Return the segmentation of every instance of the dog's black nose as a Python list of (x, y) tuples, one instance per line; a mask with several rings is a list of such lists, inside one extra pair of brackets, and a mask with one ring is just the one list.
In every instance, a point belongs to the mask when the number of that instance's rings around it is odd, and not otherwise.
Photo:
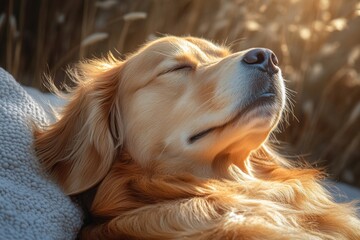
[(261, 70), (271, 73), (276, 73), (279, 71), (278, 64), (278, 60), (276, 56), (271, 50), (264, 48), (257, 48), (249, 50), (243, 57), (243, 60), (246, 64), (258, 67)]

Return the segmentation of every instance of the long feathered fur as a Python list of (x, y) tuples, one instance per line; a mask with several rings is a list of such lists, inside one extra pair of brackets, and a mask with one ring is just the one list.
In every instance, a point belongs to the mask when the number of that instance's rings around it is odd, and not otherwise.
[(154, 164), (149, 168), (145, 168), (135, 161), (123, 146), (126, 141), (124, 130), (126, 124), (123, 120), (120, 98), (121, 76), (124, 63), (111, 57), (107, 60), (101, 60), (83, 63), (71, 74), (77, 85), (59, 120), (52, 125), (43, 129), (39, 127), (34, 130), (34, 148), (43, 166), (54, 178), (68, 195), (72, 195), (85, 191), (98, 184), (95, 196), (90, 205), (91, 222), (81, 231), (81, 238), (86, 239), (258, 239), (360, 239), (360, 223), (353, 205), (335, 203), (331, 196), (321, 184), (322, 173), (318, 170), (293, 166), (285, 159), (280, 157), (265, 144), (250, 155), (248, 167), (252, 169), (247, 174), (235, 167), (229, 166), (230, 179), (212, 178), (201, 178), (187, 173), (169, 174), (159, 174), (161, 166)]
[(69, 103), (60, 115), (60, 119), (53, 125), (48, 126), (43, 129), (37, 127), (34, 131), (34, 148), (45, 170), (49, 171), (67, 194), (74, 194), (82, 191), (98, 183), (106, 174), (109, 170), (119, 148), (123, 142), (122, 123), (119, 103), (116, 97), (120, 82), (120, 78), (119, 74), (122, 64), (120, 61), (116, 60), (110, 55), (107, 60), (95, 60), (81, 63), (69, 73), (70, 76), (77, 85), (76, 89), (70, 94)]
[(207, 179), (199, 179), (189, 175), (169, 176), (153, 176), (144, 174), (141, 168), (134, 163), (129, 156), (121, 156), (122, 161), (117, 162), (99, 187), (91, 208), (91, 214), (99, 221), (84, 228), (81, 236), (85, 239), (217, 239), (355, 239), (359, 239), (359, 221), (351, 205), (335, 203), (330, 195), (319, 182), (321, 173), (313, 169), (288, 169), (264, 160), (255, 160), (260, 168), (256, 170), (263, 173), (252, 180), (239, 178), (238, 181)]

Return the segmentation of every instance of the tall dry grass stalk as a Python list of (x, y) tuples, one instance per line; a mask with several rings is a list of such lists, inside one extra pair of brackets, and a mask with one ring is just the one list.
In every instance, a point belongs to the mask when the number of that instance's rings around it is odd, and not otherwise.
[(6, 52), (6, 66), (7, 68), (12, 70), (12, 59), (13, 53), (12, 55), (13, 41), (14, 35), (16, 31), (16, 21), (15, 17), (12, 16), (14, 15), (10, 15), (13, 11), (13, 1), (10, 0), (8, 6), (7, 12), (6, 14), (8, 22), (7, 28), (7, 32), (6, 45), (7, 45)]
[(235, 51), (251, 47), (261, 46), (273, 49), (279, 58), (289, 89), (297, 94), (291, 93), (295, 105), (293, 109), (295, 117), (288, 117), (291, 127), (284, 126), (277, 137), (288, 144), (280, 143), (286, 153), (306, 155), (311, 162), (327, 167), (333, 177), (360, 186), (360, 28), (360, 3), (356, 0), (291, 0), (287, 1), (279, 0), (134, 0), (73, 1), (69, 0), (58, 1), (32, 0), (31, 4), (25, 0), (8, 0), (6, 4), (0, 5), (0, 53), (0, 64), (16, 76), (19, 81), (40, 88), (42, 84), (41, 79), (45, 71), (53, 76), (57, 85), (67, 80), (63, 70), (67, 65), (86, 57), (101, 56), (110, 50), (116, 57), (123, 57), (125, 53), (133, 51), (146, 40), (163, 34), (190, 35), (208, 38), (220, 43), (226, 42)]

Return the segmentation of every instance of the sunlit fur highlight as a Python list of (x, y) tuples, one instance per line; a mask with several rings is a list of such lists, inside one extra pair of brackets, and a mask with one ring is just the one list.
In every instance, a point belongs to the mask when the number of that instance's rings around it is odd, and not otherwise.
[(50, 172), (63, 188), (67, 194), (73, 194), (85, 190), (99, 182), (109, 170), (116, 154), (123, 141), (122, 124), (120, 113), (120, 107), (116, 97), (119, 85), (119, 73), (122, 63), (111, 56), (108, 59), (96, 60), (81, 63), (73, 70), (69, 74), (77, 85), (76, 89), (69, 100), (69, 104), (60, 115), (60, 120), (55, 124), (43, 129), (35, 129), (34, 134), (35, 138), (34, 147), (45, 169)]
[[(83, 192), (96, 185), (95, 194), (88, 207), (90, 223), (84, 226), (80, 235), (82, 239), (324, 239), (360, 239), (360, 222), (352, 205), (335, 203), (332, 197), (322, 185), (323, 174), (316, 169), (293, 166), (290, 162), (271, 150), (267, 141), (251, 152), (241, 168), (230, 164), (225, 165), (228, 176), (224, 177), (201, 177), (185, 172), (164, 173), (165, 170), (176, 168), (181, 169), (190, 160), (178, 155), (179, 162), (149, 162), (146, 167), (132, 156), (124, 146), (128, 143), (125, 134), (130, 122), (124, 121), (123, 112), (129, 105), (124, 96), (134, 95), (137, 90), (124, 92), (125, 87), (134, 84), (138, 73), (145, 74), (142, 69), (133, 69), (133, 56), (146, 57), (148, 61), (152, 61), (152, 53), (147, 51), (147, 47), (158, 42), (151, 42), (124, 62), (112, 58), (104, 59), (82, 63), (70, 73), (77, 85), (57, 122), (45, 128), (38, 127), (34, 131), (34, 148), (43, 166), (54, 178), (68, 195), (72, 195)], [(227, 49), (223, 49), (201, 39), (187, 37), (186, 41), (195, 44), (206, 55), (225, 57), (230, 54)], [(169, 150), (166, 145), (153, 146), (161, 134), (145, 137), (148, 133), (136, 132), (147, 144), (163, 154)], [(130, 69), (133, 82), (124, 82), (124, 67)], [(167, 41), (174, 45), (179, 44), (178, 38), (168, 37), (161, 41)], [(163, 128), (177, 128), (176, 122)], [(202, 108), (210, 108), (215, 106), (205, 103)], [(212, 87), (207, 94), (214, 92)], [(170, 84), (173, 79), (168, 79)]]

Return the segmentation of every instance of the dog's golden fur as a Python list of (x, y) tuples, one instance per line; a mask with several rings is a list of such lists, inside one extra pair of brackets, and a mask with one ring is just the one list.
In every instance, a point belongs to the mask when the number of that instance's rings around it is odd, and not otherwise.
[[(284, 108), (285, 92), (280, 70), (277, 66), (274, 73), (264, 75), (242, 61), (245, 52), (232, 53), (226, 48), (198, 38), (165, 37), (148, 43), (125, 61), (110, 58), (82, 63), (70, 74), (78, 84), (57, 122), (43, 129), (37, 128), (34, 132), (35, 139), (34, 148), (41, 162), (68, 195), (74, 195), (94, 188), (96, 192), (91, 202), (90, 211), (92, 222), (83, 228), (80, 236), (85, 239), (360, 239), (360, 222), (353, 207), (349, 204), (337, 204), (320, 183), (320, 171), (293, 166), (268, 148), (267, 138), (278, 123)], [(268, 89), (272, 84), (277, 97), (262, 104), (248, 107), (248, 101)]]

